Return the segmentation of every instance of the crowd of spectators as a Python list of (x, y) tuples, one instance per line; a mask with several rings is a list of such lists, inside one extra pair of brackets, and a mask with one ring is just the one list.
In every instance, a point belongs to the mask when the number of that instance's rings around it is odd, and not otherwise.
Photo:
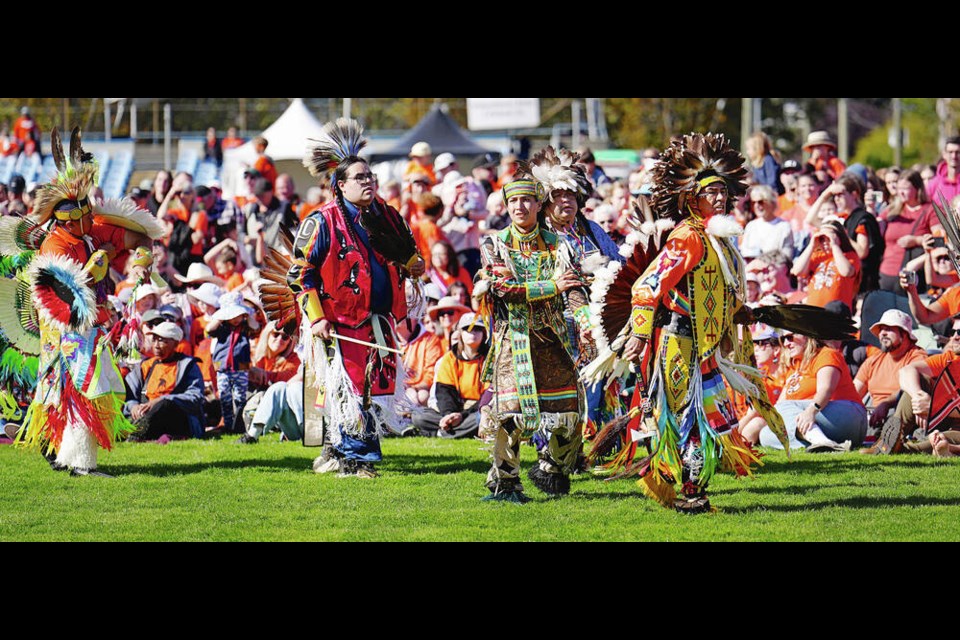
[[(739, 246), (746, 261), (748, 304), (808, 303), (851, 316), (863, 329), (863, 342), (827, 343), (753, 326), (758, 365), (768, 373), (768, 390), (787, 421), (792, 445), (818, 450), (848, 450), (867, 444), (903, 402), (900, 387), (900, 372), (958, 340), (951, 321), (960, 311), (960, 287), (932, 202), (941, 195), (952, 201), (960, 194), (960, 138), (948, 139), (939, 165), (875, 170), (859, 165), (845, 167), (828, 132), (810, 134), (803, 159), (781, 159), (762, 132), (750, 137), (744, 148), (753, 183), (733, 212), (744, 229)], [(303, 436), (302, 369), (296, 338), (267, 322), (256, 288), (269, 248), (280, 248), (305, 217), (334, 198), (329, 185), (313, 185), (302, 199), (291, 176), (277, 173), (263, 138), (256, 138), (257, 162), (245, 171), (241, 194), (226, 198), (221, 183), (196, 184), (191, 174), (159, 171), (152, 183), (133, 190), (130, 196), (160, 219), (168, 233), (153, 249), (154, 266), (145, 268), (132, 259), (124, 273), (115, 273), (117, 317), (137, 321), (141, 360), (126, 362), (129, 416), (140, 427), (133, 439), (202, 436), (205, 431), (236, 433), (248, 444), (275, 428), (291, 440)], [(397, 325), (398, 338), (405, 351), (407, 426), (401, 433), (454, 438), (482, 436), (485, 389), (479, 379), (488, 334), (471, 294), (480, 262), (480, 239), (510, 224), (499, 189), (517, 170), (519, 157), (485, 155), (469, 160), (439, 153), (423, 142), (414, 144), (401, 178), (378, 184), (380, 196), (407, 220), (428, 266), (424, 279), (424, 313)], [(657, 150), (644, 151), (642, 163), (621, 181), (608, 176), (588, 148), (580, 150), (595, 192), (583, 212), (621, 246), (634, 220), (652, 219), (649, 201)], [(772, 445), (776, 442), (757, 414), (740, 402), (741, 431), (752, 441)], [(31, 195), (16, 178), (0, 192), (3, 214), (28, 211)], [(207, 159), (221, 163), (224, 149), (243, 142), (232, 129), (222, 141), (211, 128), (204, 148)], [(0, 147), (32, 141), (30, 127), (19, 121), (13, 132), (0, 134)], [(939, 440), (932, 450), (948, 455), (951, 450)], [(919, 404), (910, 416), (925, 416)], [(159, 434), (164, 423), (179, 425)]]

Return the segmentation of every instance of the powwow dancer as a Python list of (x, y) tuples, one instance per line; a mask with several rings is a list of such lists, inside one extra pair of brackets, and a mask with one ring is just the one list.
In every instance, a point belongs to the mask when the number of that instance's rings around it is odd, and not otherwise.
[[(123, 252), (149, 244), (151, 238), (160, 238), (164, 231), (149, 212), (138, 209), (131, 200), (108, 200), (101, 205), (91, 201), (90, 192), (96, 184), (98, 167), (82, 149), (79, 129), (73, 129), (70, 158), (64, 155), (57, 129), (52, 134), (53, 155), (59, 172), (54, 180), (40, 189), (31, 217), (3, 227), (22, 239), (29, 237), (40, 241), (39, 250), (28, 271), (31, 282), (31, 295), (39, 317), (41, 351), (36, 393), (18, 437), (18, 442), (57, 456), (50, 464), (56, 470), (70, 470), (73, 475), (102, 475), (96, 471), (98, 446), (110, 450), (115, 439), (133, 430), (121, 413), (126, 390), (113, 356), (108, 327), (108, 296), (113, 285), (107, 276), (110, 262)], [(48, 234), (41, 228), (53, 218), (54, 226)]]
[[(399, 214), (376, 196), (376, 178), (366, 161), (357, 156), (366, 143), (358, 122), (342, 118), (325, 126), (323, 137), (313, 143), (303, 164), (319, 179), (331, 172), (336, 199), (304, 220), (294, 244), (293, 261), (287, 280), (302, 313), (307, 367), (320, 385), (316, 406), (322, 419), (324, 453), (314, 466), (318, 473), (339, 470), (341, 476), (377, 477), (374, 464), (382, 460), (378, 433), (397, 417), (393, 401), (403, 367), (396, 356), (395, 322), (407, 317), (407, 300), (404, 286), (407, 275), (419, 279), (425, 268), (411, 233)], [(272, 316), (282, 328), (290, 318)]]
[[(639, 361), (638, 384), (629, 430), (640, 439), (642, 430), (652, 434), (652, 455), (641, 461), (619, 458), (623, 470), (617, 477), (641, 475), (640, 488), (665, 507), (692, 514), (712, 511), (706, 488), (718, 470), (747, 476), (760, 459), (735, 428), (738, 423), (723, 383), (725, 378), (734, 390), (744, 394), (784, 443), (786, 439), (782, 420), (770, 403), (760, 371), (755, 368), (751, 335), (741, 325), (758, 321), (804, 333), (839, 336), (851, 331), (851, 326), (829, 322), (823, 311), (800, 306), (751, 309), (744, 306), (744, 262), (732, 240), (742, 230), (729, 214), (735, 197), (746, 192), (744, 160), (722, 135), (691, 134), (673, 140), (654, 169), (653, 206), (660, 218), (672, 218), (676, 225), (658, 253), (654, 241), (638, 246), (627, 266), (598, 278), (591, 296), (604, 304), (595, 324), (600, 355), (586, 375), (599, 380), (617, 369), (616, 353), (625, 361)], [(622, 293), (624, 283), (632, 291), (626, 305)], [(601, 446), (607, 434), (601, 433), (594, 447)]]
[(530, 437), (537, 448), (539, 461), (527, 474), (539, 489), (551, 495), (564, 495), (570, 492), (570, 478), (580, 449), (585, 398), (577, 377), (564, 313), (563, 294), (584, 284), (571, 268), (560, 263), (560, 238), (540, 225), (538, 218), (544, 194), (542, 186), (526, 174), (503, 187), (503, 197), (513, 224), (508, 228), (484, 240), (481, 247), (482, 267), (474, 297), (479, 299), (494, 336), (481, 379), (490, 383), (494, 396), (491, 415), (496, 426), (492, 468), (486, 483), (492, 494), (484, 500), (527, 502), (520, 479), (519, 447), (523, 439)]
[[(583, 168), (579, 163), (580, 155), (562, 148), (558, 153), (550, 145), (533, 157), (530, 163), (530, 172), (542, 186), (546, 195), (541, 220), (559, 237), (561, 261), (565, 261), (575, 273), (584, 279), (585, 286), (574, 288), (564, 294), (564, 314), (578, 371), (596, 358), (597, 352), (591, 333), (589, 287), (597, 270), (612, 261), (622, 263), (627, 259), (620, 254), (620, 249), (598, 224), (587, 219), (580, 211), (594, 190)], [(594, 436), (602, 425), (623, 414), (619, 396), (620, 384), (606, 385), (598, 383), (586, 386), (587, 413), (585, 427), (587, 438)]]

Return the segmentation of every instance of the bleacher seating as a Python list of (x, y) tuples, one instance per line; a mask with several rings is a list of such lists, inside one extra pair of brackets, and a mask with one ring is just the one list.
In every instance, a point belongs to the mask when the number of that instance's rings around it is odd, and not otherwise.
[(201, 162), (198, 167), (196, 172), (194, 175), (194, 183), (197, 185), (206, 185), (216, 180), (220, 180), (220, 171), (215, 162)]
[(132, 151), (121, 151), (113, 158), (106, 172), (101, 171), (101, 187), (106, 198), (119, 198), (126, 194), (127, 187), (134, 168), (134, 160)]
[(196, 175), (200, 160), (198, 152), (194, 149), (188, 149), (181, 149), (175, 171), (175, 173), (185, 172), (192, 175)]

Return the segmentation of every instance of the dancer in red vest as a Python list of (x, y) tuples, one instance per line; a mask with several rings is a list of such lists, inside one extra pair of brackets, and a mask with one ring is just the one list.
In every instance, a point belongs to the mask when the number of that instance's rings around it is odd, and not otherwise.
[[(340, 336), (395, 350), (394, 324), (408, 316), (404, 282), (408, 275), (419, 279), (425, 268), (410, 231), (398, 213), (376, 196), (377, 180), (366, 161), (357, 155), (366, 143), (360, 125), (354, 120), (341, 119), (325, 126), (323, 139), (313, 141), (313, 148), (304, 163), (314, 176), (322, 177), (331, 172), (336, 199), (304, 220), (295, 243), (294, 258), (288, 279), (314, 342), (307, 350), (307, 366), (312, 366), (321, 388), (316, 405), (324, 424), (324, 454), (314, 467), (320, 472), (339, 470), (341, 476), (377, 477), (374, 464), (382, 460), (378, 431), (397, 416), (392, 407), (401, 365), (394, 353), (344, 340)], [(315, 349), (320, 340), (325, 348)]]

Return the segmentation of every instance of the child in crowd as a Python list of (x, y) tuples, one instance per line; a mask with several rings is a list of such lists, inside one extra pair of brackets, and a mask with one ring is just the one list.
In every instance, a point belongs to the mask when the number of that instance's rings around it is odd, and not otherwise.
[(250, 322), (254, 310), (244, 304), (243, 296), (235, 292), (223, 294), (219, 301), (221, 307), (211, 318), (206, 327), (206, 333), (213, 341), (211, 348), (212, 358), (217, 374), (217, 384), (222, 412), (224, 431), (232, 433), (243, 432), (242, 424), (238, 427), (235, 422), (246, 403), (249, 384), (249, 373), (252, 359), (250, 338), (254, 336), (256, 327)]

